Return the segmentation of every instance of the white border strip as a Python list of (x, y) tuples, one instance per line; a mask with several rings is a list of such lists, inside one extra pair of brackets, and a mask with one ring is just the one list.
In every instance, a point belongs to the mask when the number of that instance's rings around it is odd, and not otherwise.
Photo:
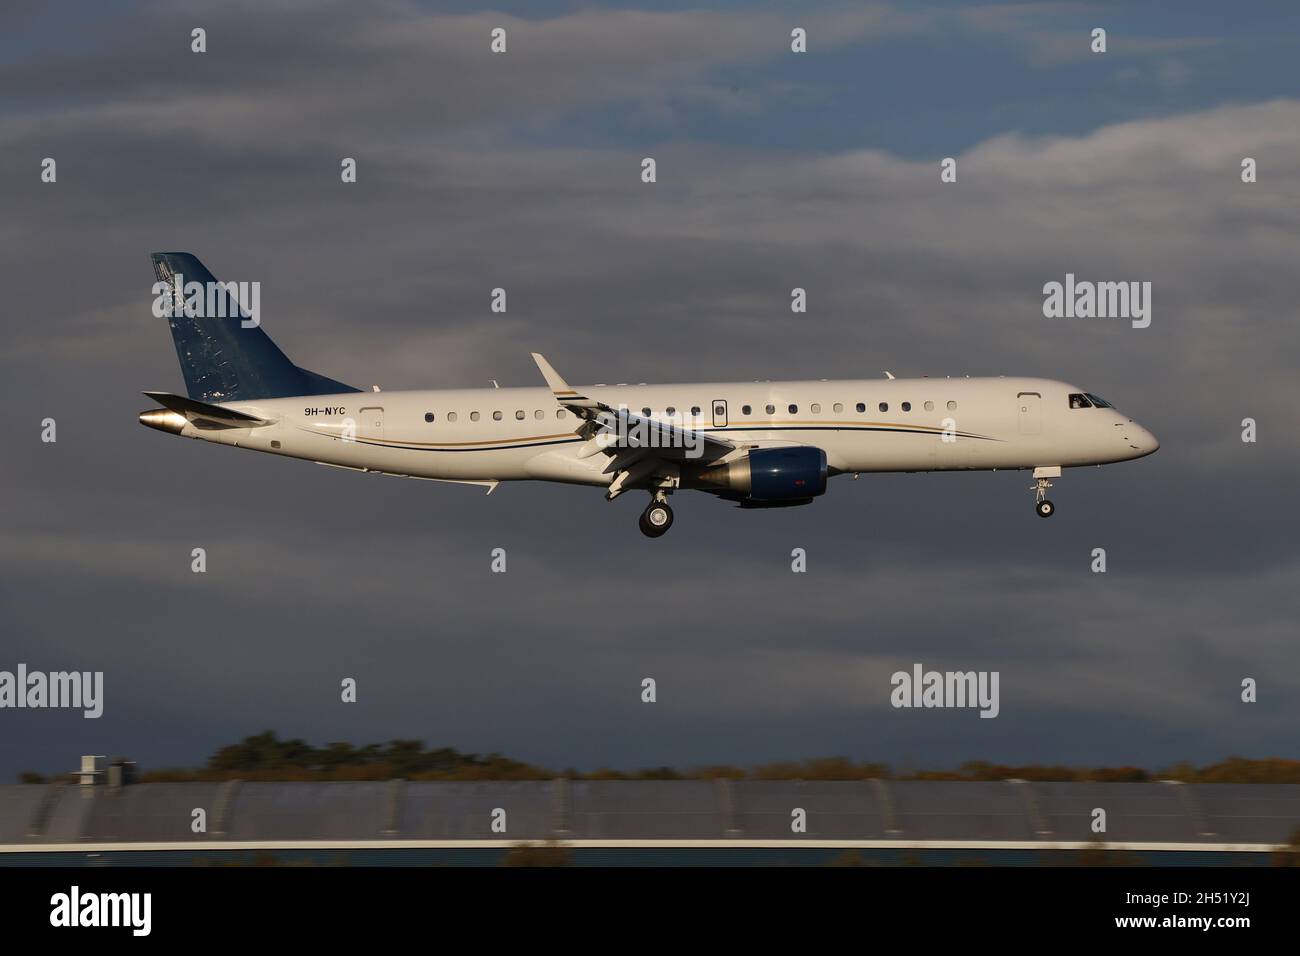
[(1012, 841), (942, 841), (777, 839), (751, 840), (741, 838), (688, 840), (584, 839), (550, 841), (533, 839), (505, 840), (490, 839), (472, 840), (345, 840), (126, 842), (102, 843), (42, 843), (0, 844), (0, 853), (78, 853), (188, 851), (440, 849), (506, 849), (519, 846), (558, 846), (575, 849), (797, 849), (1042, 850), (1074, 851), (1100, 849), (1110, 851), (1267, 853), (1287, 848), (1287, 844), (1178, 843), (1172, 842)]

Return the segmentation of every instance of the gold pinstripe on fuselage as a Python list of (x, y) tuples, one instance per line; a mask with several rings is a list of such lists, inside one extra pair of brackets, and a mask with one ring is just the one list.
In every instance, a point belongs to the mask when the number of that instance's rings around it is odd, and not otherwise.
[[(939, 435), (949, 433), (959, 437), (986, 440), (1000, 440), (984, 435), (922, 424), (866, 421), (862, 422), (842, 421), (784, 421), (771, 419), (766, 422), (693, 427), (651, 418), (644, 421), (655, 424), (670, 424), (676, 427), (708, 434), (754, 432), (781, 430), (868, 430)], [(568, 440), (581, 441), (581, 437), (573, 432), (460, 442), (426, 442), (395, 438), (382, 438), (371, 436), (353, 439), (359, 442), (393, 448), (418, 448), (427, 450), (480, 448), (486, 450), (504, 449), (532, 443)], [(298, 425), (298, 429), (313, 435), (336, 438), (340, 436)]]

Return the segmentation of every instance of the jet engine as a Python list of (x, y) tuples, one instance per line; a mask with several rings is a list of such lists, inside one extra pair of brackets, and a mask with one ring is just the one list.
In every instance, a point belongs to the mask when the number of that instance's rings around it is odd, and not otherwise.
[(825, 451), (808, 446), (757, 448), (740, 459), (704, 468), (693, 475), (684, 476), (684, 484), (713, 492), (722, 497), (740, 502), (743, 507), (777, 507), (808, 503), (825, 492), (828, 473)]

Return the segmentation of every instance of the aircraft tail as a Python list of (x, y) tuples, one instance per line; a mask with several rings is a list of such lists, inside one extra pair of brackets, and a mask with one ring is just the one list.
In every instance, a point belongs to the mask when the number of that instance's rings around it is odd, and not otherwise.
[[(189, 397), (200, 402), (216, 403), (296, 396), (356, 392), (361, 390), (296, 366), (257, 324), (245, 327), (249, 313), (236, 298), (236, 283), (219, 283), (193, 254), (178, 252), (164, 252), (151, 255), (158, 280), (172, 287), (166, 313)], [(195, 290), (190, 283), (198, 283), (202, 291)]]

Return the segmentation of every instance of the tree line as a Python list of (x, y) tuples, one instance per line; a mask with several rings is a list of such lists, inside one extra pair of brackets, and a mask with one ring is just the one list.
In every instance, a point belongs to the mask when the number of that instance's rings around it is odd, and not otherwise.
[[(137, 774), (139, 782), (213, 781), (239, 779), (254, 781), (357, 781), (397, 779), (471, 781), (513, 781), (564, 778), (579, 780), (674, 780), (699, 779), (852, 781), (869, 779), (943, 781), (997, 781), (1016, 779), (1038, 782), (1140, 782), (1174, 779), (1188, 783), (1300, 783), (1300, 761), (1277, 758), (1253, 759), (1234, 757), (1201, 767), (1185, 762), (1154, 770), (1130, 766), (1104, 767), (1074, 767), (1063, 765), (1012, 765), (972, 760), (950, 770), (922, 770), (891, 767), (885, 763), (858, 762), (842, 757), (825, 757), (744, 767), (724, 764), (677, 769), (668, 766), (627, 770), (604, 768), (588, 771), (548, 768), (510, 758), (498, 753), (476, 754), (445, 747), (427, 749), (422, 741), (407, 738), (360, 746), (340, 741), (317, 747), (297, 738), (282, 739), (269, 729), (218, 749), (202, 767), (146, 770)], [(21, 782), (45, 782), (43, 775), (27, 772), (19, 775)]]

